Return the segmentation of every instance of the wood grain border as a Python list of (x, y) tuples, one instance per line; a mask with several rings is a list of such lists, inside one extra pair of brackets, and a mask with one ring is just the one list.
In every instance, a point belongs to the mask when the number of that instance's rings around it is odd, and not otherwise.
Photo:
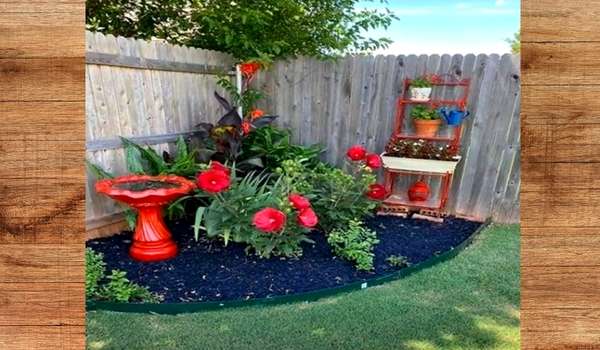
[(522, 0), (522, 94), (523, 98), (521, 120), (522, 154), (521, 220), (522, 226), (522, 349), (600, 349), (600, 199), (600, 42), (599, 1)]
[(85, 143), (84, 94), (84, 0), (44, 0), (18, 1), (0, 0), (0, 296), (0, 349), (83, 349), (85, 345), (85, 320), (83, 270), (84, 232), (84, 169), (83, 164)]

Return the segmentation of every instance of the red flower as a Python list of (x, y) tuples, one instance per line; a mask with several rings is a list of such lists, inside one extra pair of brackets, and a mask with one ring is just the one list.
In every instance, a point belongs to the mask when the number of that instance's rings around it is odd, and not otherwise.
[(367, 196), (373, 200), (381, 200), (385, 199), (386, 195), (386, 191), (384, 186), (380, 184), (373, 184), (369, 186), (369, 190), (366, 193)]
[(301, 195), (293, 193), (288, 196), (288, 198), (292, 205), (296, 210), (302, 210), (310, 207), (310, 203), (309, 200)]
[(347, 156), (353, 161), (359, 161), (364, 159), (366, 155), (366, 150), (363, 146), (359, 145), (355, 145), (351, 147), (350, 147), (347, 152)]
[(260, 63), (256, 62), (245, 62), (247, 63), (243, 63), (240, 65), (240, 69), (243, 75), (247, 78), (249, 78), (253, 76), (261, 67)]
[(259, 109), (253, 109), (250, 114), (252, 120), (253, 120), (257, 119), (261, 117), (265, 114), (263, 110)]
[(197, 183), (199, 188), (206, 192), (213, 193), (218, 193), (228, 189), (231, 183), (230, 177), (228, 173), (221, 170), (209, 169), (198, 174), (197, 179)]
[(267, 207), (257, 212), (253, 217), (253, 225), (258, 229), (264, 232), (278, 232), (282, 230), (285, 225), (286, 221), (286, 217), (284, 213), (274, 208)]
[(244, 121), (241, 125), (243, 135), (248, 135), (250, 133), (251, 129), (251, 125), (248, 121)]
[(211, 161), (210, 164), (210, 169), (216, 171), (221, 171), (225, 173), (229, 176), (230, 174), (230, 169), (221, 163), (217, 161)]
[(316, 226), (318, 222), (318, 219), (313, 209), (309, 207), (304, 209), (299, 213), (297, 217), (298, 223), (302, 226), (306, 228), (311, 228)]
[(366, 157), (366, 165), (372, 169), (377, 169), (381, 167), (382, 165), (382, 161), (381, 157), (377, 154), (368, 154)]

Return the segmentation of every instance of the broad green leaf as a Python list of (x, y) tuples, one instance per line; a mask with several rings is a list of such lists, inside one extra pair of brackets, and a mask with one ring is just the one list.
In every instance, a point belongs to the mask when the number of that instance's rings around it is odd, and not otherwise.
[(199, 207), (196, 211), (194, 225), (194, 237), (197, 242), (199, 235), (199, 230), (202, 228), (201, 223), (204, 213), (206, 209), (205, 207)]

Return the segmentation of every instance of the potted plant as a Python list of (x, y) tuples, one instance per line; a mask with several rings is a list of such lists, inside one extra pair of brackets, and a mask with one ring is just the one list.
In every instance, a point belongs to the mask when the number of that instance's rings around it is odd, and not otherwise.
[(432, 89), (433, 84), (439, 81), (439, 77), (434, 75), (432, 76), (424, 76), (416, 78), (410, 82), (409, 94), (412, 101), (424, 102), (430, 100)]
[(411, 110), (410, 114), (413, 119), (414, 124), (415, 128), (415, 132), (418, 137), (428, 138), (435, 137), (437, 133), (442, 122), (441, 117), (439, 111), (433, 108), (425, 106), (416, 106)]
[(395, 137), (386, 146), (385, 152), (381, 155), (384, 167), (389, 169), (411, 171), (425, 171), (435, 173), (453, 173), (461, 157), (453, 152), (449, 145), (437, 145), (433, 142), (422, 140), (413, 141)]

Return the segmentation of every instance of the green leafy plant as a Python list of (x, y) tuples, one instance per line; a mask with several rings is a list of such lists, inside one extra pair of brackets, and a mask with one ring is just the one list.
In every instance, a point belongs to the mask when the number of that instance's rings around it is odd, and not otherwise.
[[(144, 147), (126, 138), (121, 137), (125, 152), (126, 158), (126, 166), (129, 172), (136, 174), (144, 174), (153, 176), (167, 174), (177, 175), (189, 178), (193, 178), (198, 171), (206, 167), (206, 164), (198, 162), (195, 151), (190, 151), (184, 139), (180, 136), (176, 143), (176, 152), (175, 157), (165, 151), (161, 157), (154, 149), (148, 146)], [(116, 176), (97, 165), (87, 160), (86, 161), (87, 166), (90, 171), (97, 179), (113, 178)], [(185, 212), (183, 205), (183, 201), (179, 201), (168, 207), (168, 217), (175, 218), (183, 216)], [(132, 208), (124, 207), (123, 214), (131, 231), (135, 228), (137, 218), (137, 214)]]
[(105, 264), (101, 253), (95, 253), (91, 248), (86, 248), (85, 253), (85, 289), (86, 297), (90, 298), (96, 295), (99, 291), (99, 282), (104, 278), (105, 272)]
[(516, 54), (520, 54), (521, 48), (521, 35), (520, 31), (516, 32), (513, 36), (513, 38), (509, 38), (505, 40), (510, 46), (511, 48), (511, 53)]
[(437, 109), (431, 108), (426, 106), (418, 105), (420, 106), (416, 106), (411, 109), (410, 114), (413, 119), (424, 120), (434, 120), (441, 119), (441, 117)]
[(118, 270), (112, 270), (110, 275), (106, 276), (105, 271), (106, 266), (101, 253), (94, 252), (91, 248), (86, 248), (85, 253), (85, 284), (86, 298), (90, 299), (111, 301), (118, 302), (156, 302), (160, 301), (160, 297), (152, 293), (146, 288), (131, 282), (126, 278), (126, 272)]
[(429, 159), (449, 161), (456, 161), (458, 158), (455, 151), (448, 145), (438, 145), (433, 142), (422, 140), (413, 141), (395, 137), (391, 139), (386, 146), (386, 156), (411, 158), (422, 159)]
[(97, 294), (98, 298), (104, 300), (116, 302), (143, 302), (156, 303), (160, 301), (160, 298), (156, 295), (152, 293), (146, 288), (129, 281), (126, 277), (126, 272), (118, 270), (112, 270), (110, 275), (106, 276), (108, 282), (102, 286)]
[[(237, 107), (215, 92), (215, 97), (225, 110), (225, 114), (221, 116), (216, 124), (205, 122), (196, 125), (197, 134), (190, 140), (190, 146), (194, 148), (199, 154), (208, 156), (203, 160), (214, 159), (223, 162), (236, 162), (240, 154), (242, 140), (252, 131), (270, 124), (278, 117), (276, 116), (265, 116), (249, 121), (241, 117), (237, 111)], [(237, 162), (238, 169), (246, 163), (257, 165), (262, 165), (254, 159), (245, 159), (244, 162)]]
[(362, 221), (351, 220), (347, 227), (343, 227), (337, 228), (330, 232), (327, 239), (335, 255), (354, 263), (357, 269), (369, 271), (373, 269), (374, 254), (373, 251), (374, 247), (379, 241), (376, 236), (375, 232), (364, 227)]
[[(289, 191), (282, 181), (277, 180), (273, 183), (269, 179), (269, 175), (251, 172), (239, 180), (233, 178), (231, 185), (225, 190), (212, 194), (213, 200), (208, 207), (198, 207), (194, 227), (196, 240), (201, 229), (205, 230), (208, 237), (221, 239), (226, 246), (230, 241), (247, 244), (246, 253), (253, 252), (260, 257), (267, 258), (274, 256), (296, 257), (302, 254), (300, 243), (304, 241), (313, 242), (305, 236), (310, 230), (300, 225), (297, 220), (298, 213), (293, 209), (287, 197)], [(280, 219), (283, 223), (280, 228), (272, 232), (261, 231), (256, 225), (256, 215), (265, 208), (269, 208), (281, 214)], [(199, 182), (200, 189), (204, 186)], [(235, 168), (230, 172), (235, 174)]]
[(386, 258), (386, 260), (390, 266), (401, 268), (403, 267), (407, 267), (411, 265), (407, 258), (407, 257), (399, 255), (391, 255)]
[(420, 77), (415, 79), (410, 82), (410, 87), (415, 88), (428, 88), (432, 87), (432, 84), (427, 77)]
[(244, 0), (233, 1), (211, 0), (196, 1), (186, 0), (152, 1), (122, 0), (86, 0), (86, 26), (89, 30), (149, 40), (155, 38), (164, 39), (171, 43), (227, 52), (239, 59), (283, 59), (301, 55), (321, 57), (333, 57), (348, 53), (365, 52), (387, 47), (391, 41), (387, 38), (373, 38), (364, 36), (367, 31), (387, 28), (396, 17), (389, 9), (377, 7), (359, 8), (359, 0), (340, 1), (336, 0), (268, 0), (264, 1)]
[(316, 166), (319, 162), (319, 156), (322, 151), (321, 147), (316, 145), (307, 147), (299, 145), (292, 144), (291, 139), (291, 131), (278, 128), (271, 125), (253, 131), (243, 142), (241, 159), (247, 159), (260, 158), (266, 170), (273, 172), (280, 168), (283, 162), (287, 160), (297, 160), (309, 167)]
[(312, 170), (306, 169), (308, 181), (313, 186), (310, 195), (314, 208), (320, 220), (320, 227), (327, 233), (338, 227), (347, 227), (352, 220), (360, 220), (372, 214), (378, 203), (365, 195), (371, 185), (375, 184), (376, 178), (371, 169), (359, 163), (348, 164), (349, 172), (321, 163)]

